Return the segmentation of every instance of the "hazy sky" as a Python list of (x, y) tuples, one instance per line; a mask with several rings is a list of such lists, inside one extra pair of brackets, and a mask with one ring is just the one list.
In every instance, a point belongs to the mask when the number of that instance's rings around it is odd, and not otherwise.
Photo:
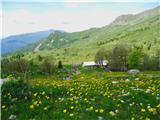
[[(61, 2), (54, 2), (49, 0), (44, 2), (41, 0), (28, 0), (25, 2), (26, 0), (1, 0), (3, 1), (1, 5), (0, 17), (2, 21), (0, 24), (3, 26), (0, 32), (1, 36), (5, 37), (11, 35), (24, 33), (31, 32), (53, 29), (63, 30), (69, 32), (79, 31), (87, 29), (93, 27), (99, 27), (104, 26), (108, 24), (112, 21), (118, 16), (122, 14), (133, 14), (141, 12), (147, 9), (150, 9), (155, 7), (159, 4), (157, 0), (79, 0), (84, 2), (78, 2), (78, 0), (61, 0)], [(75, 1), (77, 2), (72, 2)]]

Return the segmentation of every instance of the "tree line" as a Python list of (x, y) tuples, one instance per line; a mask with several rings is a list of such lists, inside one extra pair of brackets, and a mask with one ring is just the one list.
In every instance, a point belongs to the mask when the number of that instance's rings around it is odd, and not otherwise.
[(44, 56), (43, 57), (39, 55), (37, 57), (35, 60), (31, 59), (31, 60), (24, 59), (24, 55), (22, 54), (18, 54), (13, 56), (12, 56), (8, 58), (3, 58), (1, 61), (1, 76), (2, 78), (7, 76), (11, 74), (15, 74), (14, 75), (26, 77), (31, 76), (38, 75), (38, 74), (50, 76), (51, 75), (57, 70), (55, 69), (62, 69), (63, 67), (61, 60), (60, 62), (59, 60), (57, 64), (54, 59), (50, 57)]
[(126, 44), (118, 44), (110, 51), (106, 51), (105, 48), (102, 48), (98, 50), (95, 56), (95, 62), (100, 64), (100, 66), (103, 62), (103, 60), (108, 60), (109, 64), (107, 65), (109, 66), (111, 70), (116, 71), (127, 71), (128, 69), (132, 69), (149, 70), (160, 70), (160, 49), (156, 49), (158, 50), (152, 55), (150, 55), (144, 52), (142, 46), (134, 46), (132, 47)]

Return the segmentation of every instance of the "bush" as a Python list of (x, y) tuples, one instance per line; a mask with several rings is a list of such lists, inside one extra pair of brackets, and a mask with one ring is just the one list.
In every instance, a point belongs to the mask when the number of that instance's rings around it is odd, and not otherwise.
[(54, 72), (56, 67), (54, 62), (55, 61), (51, 60), (51, 58), (46, 57), (46, 59), (45, 57), (43, 61), (39, 66), (40, 70), (42, 74), (49, 75), (50, 75)]
[(61, 69), (63, 68), (62, 61), (59, 61), (58, 64), (58, 68)]

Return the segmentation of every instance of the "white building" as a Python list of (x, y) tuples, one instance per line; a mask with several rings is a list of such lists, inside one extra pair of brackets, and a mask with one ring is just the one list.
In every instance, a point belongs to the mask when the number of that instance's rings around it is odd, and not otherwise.
[[(94, 61), (86, 61), (88, 62), (83, 62), (82, 65), (84, 67), (88, 67), (101, 66), (98, 64)], [(106, 60), (103, 61), (103, 66), (106, 66), (108, 63), (108, 61)]]

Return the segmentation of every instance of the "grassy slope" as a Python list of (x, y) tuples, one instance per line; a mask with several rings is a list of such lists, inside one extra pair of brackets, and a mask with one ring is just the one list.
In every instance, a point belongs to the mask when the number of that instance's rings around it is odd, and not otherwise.
[[(127, 25), (126, 23), (124, 26), (123, 19), (119, 21), (119, 17), (110, 25), (109, 26), (105, 26), (101, 28), (94, 28), (87, 30), (79, 32), (70, 33), (66, 33), (56, 32), (55, 34), (51, 34), (50, 36), (45, 39), (41, 41), (42, 45), (39, 52), (35, 53), (31, 52), (26, 54), (26, 58), (33, 58), (40, 54), (43, 56), (52, 56), (58, 60), (63, 60), (64, 63), (80, 63), (84, 61), (85, 60), (93, 60), (95, 54), (98, 49), (103, 47), (107, 49), (108, 50), (112, 50), (115, 45), (119, 43), (127, 43), (132, 46), (134, 45), (143, 46), (143, 50), (147, 53), (151, 55), (154, 54), (154, 53), (160, 44), (160, 35), (159, 26), (160, 24), (158, 8), (151, 10), (138, 14), (134, 16), (136, 18), (131, 21), (129, 18)], [(31, 51), (35, 48), (30, 47)], [(35, 45), (31, 45), (35, 47), (38, 43)], [(148, 50), (149, 46), (151, 46), (150, 49), (149, 48)]]

